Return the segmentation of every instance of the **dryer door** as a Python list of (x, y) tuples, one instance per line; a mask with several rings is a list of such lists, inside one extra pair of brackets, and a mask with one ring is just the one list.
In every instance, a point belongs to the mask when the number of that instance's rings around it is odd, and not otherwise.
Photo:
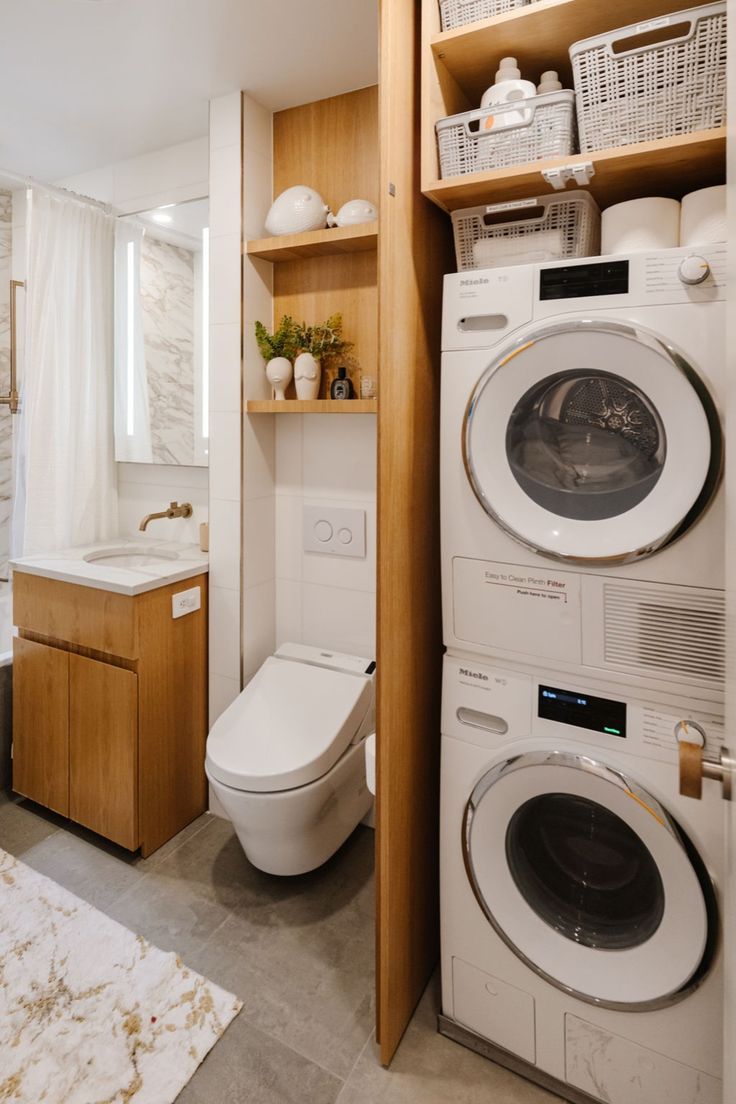
[(683, 531), (703, 512), (715, 490), (721, 470), (722, 442), (717, 412), (705, 386), (683, 355), (658, 336), (629, 324), (574, 320), (548, 327), (519, 340), (490, 366), (479, 381), (465, 414), (463, 447), (466, 470), (475, 494), (488, 514), (511, 535), (536, 551), (573, 562), (623, 562), (648, 556)]
[(464, 861), (478, 902), (499, 935), (524, 962), (552, 984), (582, 1000), (616, 1009), (641, 1010), (660, 1007), (682, 998), (706, 972), (712, 956), (717, 924), (715, 898), (705, 868), (670, 816), (652, 796), (619, 771), (574, 753), (541, 751), (524, 754), (495, 766), (477, 782), (467, 806), (463, 830)]

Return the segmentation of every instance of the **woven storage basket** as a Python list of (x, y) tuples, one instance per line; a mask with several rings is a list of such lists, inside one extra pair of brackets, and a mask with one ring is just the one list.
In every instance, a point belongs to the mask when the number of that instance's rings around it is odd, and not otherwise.
[(532, 0), (440, 0), (440, 9), (442, 30), (447, 31), (476, 21), (494, 17), (532, 2)]
[(452, 213), (458, 271), (487, 267), (505, 266), (566, 258), (598, 255), (600, 248), (600, 210), (588, 192), (576, 190), (561, 194), (459, 210)]
[(492, 170), (554, 156), (565, 156), (574, 152), (576, 137), (574, 95), (573, 91), (559, 91), (514, 102), (501, 108), (497, 106), (460, 114), (438, 121), (436, 127), (442, 178), (476, 172)]
[[(726, 113), (726, 4), (722, 2), (683, 11), (578, 42), (570, 50), (577, 101), (580, 148), (584, 152), (662, 138), (724, 125)], [(655, 35), (668, 35), (668, 40), (644, 46), (640, 42)]]

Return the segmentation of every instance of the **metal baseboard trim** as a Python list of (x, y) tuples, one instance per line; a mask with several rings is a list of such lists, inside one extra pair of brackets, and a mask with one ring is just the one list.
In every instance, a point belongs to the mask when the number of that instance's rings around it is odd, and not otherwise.
[(599, 1100), (550, 1075), (515, 1055), (495, 1045), (481, 1036), (441, 1013), (438, 1016), (438, 1030), (440, 1034), (523, 1077), (573, 1104), (602, 1104)]

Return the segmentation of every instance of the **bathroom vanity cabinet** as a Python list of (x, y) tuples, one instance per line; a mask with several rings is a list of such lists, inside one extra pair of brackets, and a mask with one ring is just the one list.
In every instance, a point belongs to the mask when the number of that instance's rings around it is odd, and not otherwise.
[[(207, 725), (207, 574), (130, 596), (16, 571), (14, 578), (14, 620), (20, 635), (13, 640), (13, 790), (127, 848), (148, 856), (207, 808), (204, 760)], [(172, 596), (191, 587), (201, 587), (201, 608), (175, 619), (172, 615)]]

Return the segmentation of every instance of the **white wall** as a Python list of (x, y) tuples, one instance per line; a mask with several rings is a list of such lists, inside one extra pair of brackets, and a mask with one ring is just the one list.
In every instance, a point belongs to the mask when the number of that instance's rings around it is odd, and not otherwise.
[(240, 691), (242, 674), (241, 647), (241, 507), (242, 486), (241, 465), (241, 228), (242, 214), (241, 191), (242, 99), (239, 91), (210, 101), (210, 500), (209, 505), (210, 529), (210, 720), (211, 724)]
[[(205, 137), (173, 146), (60, 181), (60, 186), (109, 204), (126, 213), (144, 210), (166, 203), (181, 202), (209, 195), (209, 140)], [(191, 502), (194, 507), (194, 518), (153, 522), (147, 531), (152, 536), (185, 541), (198, 541), (198, 522), (207, 520), (208, 470), (204, 468), (159, 465), (117, 464), (121, 535), (134, 535), (144, 514), (165, 509), (172, 500)]]
[[(276, 643), (295, 641), (374, 658), (375, 652), (376, 562), (376, 418), (371, 415), (334, 416), (309, 414), (276, 418)], [(366, 558), (349, 558), (303, 551), (302, 518), (304, 505), (357, 508), (366, 511)]]

